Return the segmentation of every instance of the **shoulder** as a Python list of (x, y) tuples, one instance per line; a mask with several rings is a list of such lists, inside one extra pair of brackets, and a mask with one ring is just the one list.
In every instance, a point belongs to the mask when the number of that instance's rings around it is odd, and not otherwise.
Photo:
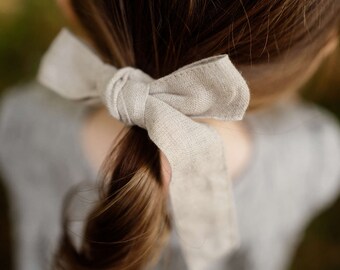
[(295, 146), (294, 153), (298, 153), (300, 149), (306, 151), (313, 151), (317, 148), (321, 150), (320, 155), (325, 154), (338, 156), (340, 149), (340, 126), (336, 116), (327, 110), (314, 103), (301, 100), (289, 103), (280, 103), (272, 107), (262, 111), (256, 112), (246, 117), (252, 125), (254, 132), (258, 135), (268, 138), (268, 143), (280, 142), (285, 146)]
[(76, 111), (68, 102), (45, 88), (36, 82), (32, 82), (25, 85), (17, 86), (8, 89), (2, 97), (0, 103), (0, 135), (1, 145), (5, 142), (8, 144), (23, 142), (28, 146), (32, 140), (39, 140), (43, 147), (47, 138), (46, 134), (50, 134), (56, 137), (60, 136), (68, 128), (64, 125), (71, 124), (71, 119)]
[(329, 131), (337, 133), (339, 132), (339, 123), (335, 116), (329, 111), (314, 103), (300, 99), (295, 101), (287, 102), (280, 102), (269, 108), (260, 111), (256, 111), (247, 116), (249, 118), (256, 122), (259, 128), (268, 131), (270, 130), (274, 133), (286, 133), (300, 131), (317, 131), (321, 132)]
[[(0, 100), (0, 142), (1, 146), (0, 155), (0, 162), (3, 167), (4, 174), (20, 173), (26, 170), (31, 173), (43, 172), (39, 167), (39, 162), (43, 164), (53, 166), (54, 171), (63, 166), (67, 166), (66, 162), (71, 163), (71, 159), (80, 158), (81, 154), (79, 147), (76, 143), (81, 127), (83, 114), (86, 108), (85, 106), (77, 102), (64, 99), (55, 93), (47, 89), (38, 83), (34, 81), (27, 84), (13, 87), (7, 90)], [(10, 177), (19, 178), (19, 177), (11, 175)], [(26, 168), (33, 165), (32, 169)], [(60, 164), (59, 168), (54, 164)], [(73, 162), (74, 165), (78, 164)]]
[(14, 87), (6, 91), (0, 101), (0, 161), (2, 178), (8, 194), (15, 235), (14, 240), (15, 257), (20, 269), (26, 269), (28, 264), (37, 269), (45, 269), (44, 263), (49, 259), (58, 235), (60, 215), (64, 196), (69, 191), (71, 187), (85, 180), (92, 180), (92, 175), (84, 161), (77, 137), (79, 133), (82, 117), (85, 106), (65, 99), (35, 82), (28, 84)]
[(290, 195), (292, 199), (296, 198), (310, 210), (324, 207), (326, 204), (331, 203), (340, 192), (340, 127), (337, 118), (330, 112), (316, 104), (306, 101), (301, 100), (291, 103), (281, 103), (265, 111), (255, 113), (249, 117), (253, 125), (256, 136), (260, 137), (261, 145), (262, 149), (265, 153), (268, 175), (280, 182), (275, 184), (283, 190), (290, 191)]
[(0, 101), (1, 120), (0, 125), (9, 125), (9, 121), (13, 123), (20, 121), (33, 121), (40, 122), (48, 116), (53, 117), (51, 116), (62, 118), (69, 118), (71, 114), (80, 109), (75, 106), (76, 102), (67, 100), (54, 93), (35, 81), (23, 85), (19, 85), (12, 87), (5, 91)]

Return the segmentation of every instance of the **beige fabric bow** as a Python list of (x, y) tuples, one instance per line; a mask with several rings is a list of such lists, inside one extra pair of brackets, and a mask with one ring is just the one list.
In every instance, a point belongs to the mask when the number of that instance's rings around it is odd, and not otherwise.
[(249, 90), (245, 81), (226, 55), (210, 57), (183, 67), (167, 76), (155, 80), (140, 70), (130, 67), (118, 69), (111, 65), (105, 64), (93, 51), (65, 28), (58, 36), (42, 60), (38, 76), (40, 82), (66, 98), (100, 100), (106, 105), (112, 116), (129, 125), (137, 125), (147, 130), (149, 136), (167, 157), (172, 169), (172, 176), (170, 184), (170, 195), (175, 223), (181, 246), (189, 269), (194, 270), (208, 269), (216, 260), (220, 259), (239, 245), (239, 239), (231, 183), (227, 171), (223, 143), (216, 130), (206, 124), (197, 122), (190, 118), (212, 118), (230, 121), (242, 119), (249, 102)]

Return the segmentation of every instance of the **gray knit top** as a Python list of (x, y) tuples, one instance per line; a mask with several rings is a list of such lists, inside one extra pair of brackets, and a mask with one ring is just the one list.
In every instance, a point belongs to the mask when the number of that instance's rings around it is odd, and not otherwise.
[[(268, 109), (246, 115), (245, 120), (251, 129), (253, 144), (251, 159), (246, 168), (234, 181), (234, 194), (242, 245), (239, 250), (216, 264), (213, 270), (283, 270), (289, 265), (291, 257), (305, 227), (309, 220), (323, 208), (334, 201), (340, 190), (340, 128), (334, 116), (316, 105), (303, 101), (291, 103), (280, 102)], [(0, 170), (9, 194), (15, 241), (14, 246), (15, 270), (32, 270), (49, 269), (52, 256), (57, 246), (60, 229), (62, 202), (66, 193), (75, 185), (85, 181), (95, 181), (96, 175), (86, 158), (79, 140), (81, 129), (84, 119), (91, 109), (83, 104), (64, 99), (35, 82), (10, 89), (3, 97), (0, 104)], [(177, 235), (173, 233), (169, 244), (155, 269), (186, 270), (182, 254), (177, 242)]]

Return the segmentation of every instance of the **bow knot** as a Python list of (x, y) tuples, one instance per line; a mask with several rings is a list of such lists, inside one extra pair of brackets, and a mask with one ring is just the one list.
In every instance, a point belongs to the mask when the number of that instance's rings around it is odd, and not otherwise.
[(137, 125), (145, 129), (145, 108), (150, 88), (149, 82), (151, 82), (152, 78), (141, 70), (130, 67), (124, 67), (117, 71), (110, 80), (106, 87), (102, 97), (111, 115), (128, 125)]

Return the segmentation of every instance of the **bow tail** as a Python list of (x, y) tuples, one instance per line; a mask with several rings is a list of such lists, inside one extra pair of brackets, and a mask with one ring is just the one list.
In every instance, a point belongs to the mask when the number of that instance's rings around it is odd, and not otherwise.
[(149, 96), (147, 102), (145, 114), (146, 126), (149, 136), (165, 155), (168, 159), (172, 170), (172, 178), (170, 184), (170, 195), (176, 231), (188, 266), (190, 270), (202, 270), (211, 269), (213, 263), (227, 255), (239, 245), (236, 217), (231, 184), (227, 172), (224, 154), (224, 145), (216, 130), (209, 126), (195, 121), (155, 97)]

